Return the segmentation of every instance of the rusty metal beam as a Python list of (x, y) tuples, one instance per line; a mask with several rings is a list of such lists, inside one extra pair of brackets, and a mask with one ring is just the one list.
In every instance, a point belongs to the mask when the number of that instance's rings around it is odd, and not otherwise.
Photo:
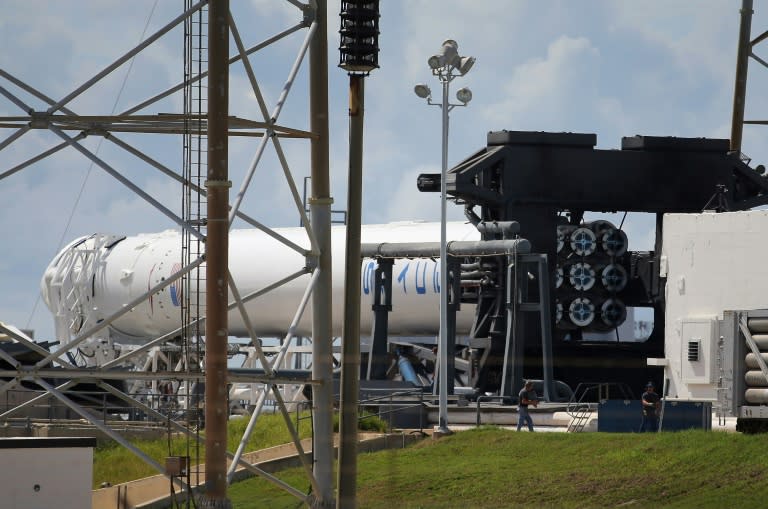
[(205, 492), (201, 498), (201, 508), (231, 508), (231, 503), (227, 498), (227, 465), (226, 461), (228, 406), (227, 390), (228, 290), (229, 191), (231, 185), (228, 174), (228, 110), (229, 72), (228, 63), (229, 41), (228, 17), (229, 13), (229, 0), (210, 0), (208, 12), (208, 56), (209, 66), (208, 89), (208, 173), (206, 182), (207, 196), (206, 284), (206, 319), (205, 336), (206, 344), (205, 367), (205, 444), (206, 450), (205, 469), (206, 473)]

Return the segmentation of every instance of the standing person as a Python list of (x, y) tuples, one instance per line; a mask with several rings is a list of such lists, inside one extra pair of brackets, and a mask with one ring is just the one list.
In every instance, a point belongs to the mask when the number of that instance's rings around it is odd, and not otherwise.
[(530, 432), (534, 432), (533, 422), (529, 413), (528, 412), (528, 406), (531, 405), (535, 408), (538, 404), (538, 397), (536, 392), (533, 388), (533, 382), (529, 380), (519, 392), (518, 418), (517, 431), (520, 431), (524, 423), (526, 423)]
[(659, 411), (660, 407), (660, 397), (655, 391), (654, 383), (649, 381), (646, 385), (645, 390), (641, 397), (642, 413), (643, 414), (640, 432), (644, 432), (648, 431), (653, 432), (658, 432)]

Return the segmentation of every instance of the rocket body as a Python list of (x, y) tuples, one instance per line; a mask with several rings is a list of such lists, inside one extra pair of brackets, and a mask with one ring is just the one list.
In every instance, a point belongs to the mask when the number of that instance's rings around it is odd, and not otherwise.
[[(178, 230), (127, 237), (97, 235), (77, 240), (62, 250), (48, 267), (42, 282), (43, 298), (56, 319), (57, 340), (64, 341), (112, 316), (152, 288), (174, 280), (109, 324), (111, 338), (141, 342), (173, 331), (182, 325), (182, 307), (185, 303), (191, 316), (204, 316), (205, 293), (204, 265), (192, 270), (184, 281), (177, 276), (184, 266), (183, 257), (193, 261), (199, 254), (194, 252), (183, 253), (181, 234)], [(393, 266), (393, 307), (389, 319), (389, 335), (408, 336), (428, 336), (438, 334), (440, 281), (439, 261), (430, 259), (398, 259)], [(267, 288), (295, 274), (308, 264), (308, 257), (258, 229), (232, 230), (229, 243), (229, 268), (239, 294), (244, 297)], [(245, 309), (257, 335), (280, 338), (286, 334), (311, 277), (308, 268), (305, 273), (245, 303)], [(362, 226), (362, 243), (435, 242), (440, 241), (440, 223), (404, 222)], [(333, 334), (342, 334), (345, 226), (334, 226), (332, 230), (333, 260)], [(361, 335), (367, 336), (371, 329), (375, 260), (365, 259), (361, 261)], [(472, 224), (448, 223), (448, 240), (479, 240), (480, 235)], [(309, 250), (310, 244), (304, 228), (282, 228), (274, 231), (296, 245)], [(229, 314), (229, 332), (231, 336), (248, 336), (245, 320), (235, 307)], [(468, 331), (473, 318), (474, 306), (464, 305), (457, 316), (457, 331)], [(308, 306), (294, 335), (311, 336), (311, 312)]]

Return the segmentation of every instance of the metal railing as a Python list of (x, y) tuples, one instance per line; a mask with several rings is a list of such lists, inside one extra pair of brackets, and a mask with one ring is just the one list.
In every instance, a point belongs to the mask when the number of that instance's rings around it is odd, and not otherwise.
[(611, 391), (617, 392), (621, 395), (621, 399), (628, 400), (634, 399), (634, 394), (627, 384), (623, 383), (607, 382), (601, 383), (579, 383), (568, 404), (566, 411), (571, 418), (567, 431), (574, 432), (582, 431), (587, 423), (590, 414), (597, 406), (598, 402), (610, 399)]
[[(424, 392), (420, 387), (408, 390), (392, 391), (388, 389), (365, 389), (365, 392), (370, 393), (380, 392), (385, 394), (360, 400), (358, 406), (360, 410), (360, 421), (375, 416), (387, 422), (390, 429), (392, 429), (393, 417), (400, 413), (404, 413), (415, 408), (419, 409), (418, 416), (419, 432), (423, 434), (424, 422)], [(362, 415), (366, 409), (370, 412), (368, 415)], [(413, 403), (408, 400), (413, 398)], [(382, 407), (387, 408), (382, 411)], [(375, 408), (375, 412), (370, 410)]]
[(511, 397), (507, 396), (483, 395), (477, 397), (476, 404), (476, 426), (480, 427), (481, 423), (481, 402), (486, 401), (493, 401), (497, 400), (503, 403), (507, 403), (511, 404)]
[[(6, 391), (0, 407), (0, 415), (21, 406), (25, 407), (3, 419), (7, 422), (16, 422), (26, 426), (33, 419), (36, 423), (53, 423), (59, 420), (80, 419), (80, 416), (54, 397), (50, 395), (32, 404), (24, 403), (47, 393), (28, 389), (11, 389)], [(386, 422), (391, 430), (395, 416), (418, 408), (418, 429), (422, 434), (425, 424), (424, 409), (425, 395), (421, 387), (410, 390), (391, 391), (384, 389), (366, 389), (367, 394), (381, 392), (382, 396), (375, 396), (360, 400), (358, 406), (360, 413), (359, 422), (376, 416)], [(151, 415), (116, 398), (107, 392), (94, 390), (95, 391), (66, 391), (66, 395), (91, 412), (95, 418), (106, 422), (110, 421), (139, 422), (163, 426), (167, 421)], [(133, 398), (169, 418), (184, 420), (185, 413), (196, 410), (196, 405), (182, 401), (193, 396), (142, 392), (130, 394)], [(311, 401), (295, 402), (295, 418), (297, 427), (302, 420), (311, 419)]]
[[(76, 413), (53, 396), (49, 395), (32, 404), (26, 402), (41, 396), (45, 396), (47, 392), (27, 389), (11, 389), (5, 392), (3, 401), (0, 405), (0, 414), (4, 414), (18, 407), (24, 406), (19, 411), (8, 416), (6, 420), (34, 418), (38, 422), (52, 422), (63, 419), (81, 419)], [(65, 391), (65, 395), (89, 411), (94, 417), (106, 422), (110, 420), (134, 421), (162, 423), (166, 420), (152, 416), (104, 391), (81, 391)], [(195, 410), (195, 406), (188, 403), (183, 405), (185, 399), (193, 399), (193, 396), (142, 392), (129, 394), (133, 398), (167, 417), (183, 417), (188, 410)]]

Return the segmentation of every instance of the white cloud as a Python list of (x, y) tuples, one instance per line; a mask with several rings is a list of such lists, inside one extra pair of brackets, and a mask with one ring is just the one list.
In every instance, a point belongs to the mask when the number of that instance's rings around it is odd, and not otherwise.
[[(249, 0), (254, 12), (261, 18), (265, 18), (274, 21), (280, 21), (282, 22), (295, 20), (300, 11), (296, 6), (284, 0)], [(328, 3), (333, 5), (333, 2)]]
[(598, 100), (598, 91), (596, 85), (600, 80), (600, 52), (584, 37), (574, 38), (561, 35), (548, 46), (544, 58), (536, 57), (516, 67), (503, 87), (502, 100), (485, 108), (484, 115), (490, 125), (502, 127), (512, 119), (513, 124), (523, 130), (568, 130), (568, 126), (562, 124), (562, 119), (570, 117), (569, 113), (589, 111), (593, 103)]
[(595, 102), (595, 113), (608, 128), (620, 133), (626, 133), (628, 136), (632, 131), (632, 127), (629, 121), (627, 113), (624, 111), (624, 107), (620, 100), (614, 97), (598, 97)]
[(659, 1), (638, 3), (630, 2), (611, 2), (608, 7), (616, 18), (612, 29), (618, 32), (635, 32), (651, 43), (662, 47), (673, 56), (678, 67), (676, 71), (696, 75), (704, 71), (720, 78), (732, 77), (733, 69), (733, 63), (738, 33), (732, 29), (739, 18), (739, 7), (731, 4), (730, 9), (723, 9), (723, 3), (716, 0), (701, 0), (693, 7), (681, 2), (669, 2)]
[(440, 193), (420, 193), (416, 187), (417, 175), (424, 173), (440, 173), (440, 166), (429, 166), (427, 167), (420, 167), (402, 174), (395, 182), (396, 186), (389, 200), (387, 200), (386, 217), (390, 221), (409, 220), (421, 220), (440, 221)]

